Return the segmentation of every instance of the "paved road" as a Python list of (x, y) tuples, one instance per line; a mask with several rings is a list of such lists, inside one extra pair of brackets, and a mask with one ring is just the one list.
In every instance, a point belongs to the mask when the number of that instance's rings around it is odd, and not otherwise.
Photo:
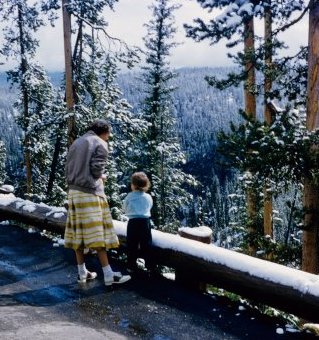
[[(125, 284), (107, 289), (104, 285), (96, 256), (88, 256), (88, 267), (98, 271), (98, 279), (90, 284), (82, 286), (76, 283), (76, 269), (72, 252), (61, 247), (53, 247), (52, 242), (38, 233), (32, 234), (18, 227), (0, 224), (0, 340), (20, 339), (51, 340), (69, 339), (67, 340), (132, 339), (171, 340), (176, 339), (215, 339), (253, 339), (313, 339), (312, 334), (289, 331), (279, 319), (264, 317), (254, 310), (244, 309), (242, 305), (214, 295), (205, 295), (189, 291), (164, 278), (148, 278), (143, 272)], [(117, 270), (125, 270), (124, 263), (113, 259), (112, 266)]]

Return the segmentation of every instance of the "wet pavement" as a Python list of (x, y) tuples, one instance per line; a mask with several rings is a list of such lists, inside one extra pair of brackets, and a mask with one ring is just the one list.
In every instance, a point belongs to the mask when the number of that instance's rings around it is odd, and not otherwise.
[[(90, 254), (86, 260), (88, 269), (97, 271), (98, 279), (85, 285), (76, 283), (76, 266), (73, 252), (62, 247), (53, 247), (53, 242), (37, 233), (31, 233), (16, 226), (0, 225), (0, 340), (22, 339), (49, 340), (72, 339), (76, 340), (123, 339), (150, 339), (155, 340), (192, 339), (268, 339), (315, 339), (313, 335), (295, 330), (277, 318), (263, 316), (259, 312), (241, 304), (213, 294), (202, 294), (191, 291), (178, 285), (174, 282), (163, 277), (148, 277), (145, 272), (141, 272), (125, 284), (108, 288), (103, 285), (103, 276), (96, 256)], [(112, 257), (111, 264), (114, 270), (125, 271), (125, 262)]]

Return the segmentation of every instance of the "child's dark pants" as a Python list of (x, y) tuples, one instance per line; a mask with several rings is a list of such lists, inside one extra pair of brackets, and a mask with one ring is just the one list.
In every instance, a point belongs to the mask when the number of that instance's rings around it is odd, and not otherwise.
[(150, 247), (152, 243), (152, 238), (150, 222), (150, 218), (133, 218), (128, 221), (127, 230), (127, 239), (128, 261), (128, 268), (132, 269), (136, 269), (137, 267), (136, 261), (139, 256), (145, 259), (145, 264), (146, 268), (150, 269), (152, 262), (150, 258)]

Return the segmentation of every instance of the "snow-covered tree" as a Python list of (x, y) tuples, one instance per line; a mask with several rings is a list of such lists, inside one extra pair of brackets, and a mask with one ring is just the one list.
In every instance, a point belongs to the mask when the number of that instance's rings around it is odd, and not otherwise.
[[(238, 72), (231, 72), (226, 79), (221, 80), (215, 77), (206, 77), (209, 84), (223, 89), (231, 85), (239, 85), (244, 82), (245, 94), (245, 113), (255, 119), (259, 116), (256, 112), (256, 94), (264, 94), (264, 119), (270, 124), (274, 113), (269, 104), (271, 99), (280, 99), (289, 97), (293, 102), (302, 103), (302, 95), (295, 92), (304, 93), (305, 87), (305, 63), (295, 62), (297, 57), (276, 58), (278, 50), (283, 48), (284, 44), (278, 41), (278, 33), (286, 29), (299, 19), (291, 20), (292, 14), (303, 9), (304, 5), (302, 1), (296, 1), (292, 3), (290, 1), (276, 2), (270, 0), (256, 1), (214, 1), (198, 0), (202, 7), (209, 10), (220, 8), (225, 9), (222, 13), (216, 16), (207, 25), (202, 19), (195, 19), (195, 26), (185, 25), (188, 35), (198, 41), (207, 39), (214, 44), (225, 38), (229, 40), (228, 47), (238, 46), (243, 41), (244, 45), (244, 51), (230, 56), (237, 63), (241, 66)], [(272, 179), (265, 179), (264, 200), (264, 233), (272, 235), (272, 198), (270, 193), (272, 189), (269, 184)], [(249, 212), (249, 229), (255, 232), (257, 227), (257, 194), (252, 187), (247, 190), (247, 208)], [(265, 35), (262, 40), (256, 36), (254, 30), (254, 18), (263, 19), (265, 23), (264, 28)], [(254, 70), (260, 70), (263, 75), (257, 84)], [(296, 82), (291, 81), (298, 73), (300, 81)], [(304, 48), (297, 56), (304, 56)], [(288, 83), (294, 85), (289, 87), (282, 85)], [(273, 31), (273, 23), (277, 28)], [(276, 79), (277, 84), (273, 84)], [(290, 62), (294, 60), (295, 64)], [(300, 17), (304, 15), (304, 11)]]
[(72, 19), (72, 32), (75, 37), (74, 47), (72, 55), (72, 82), (73, 88), (74, 108), (72, 114), (74, 118), (74, 130), (68, 132), (76, 137), (83, 133), (89, 122), (99, 118), (104, 118), (109, 121), (113, 132), (113, 136), (110, 141), (111, 155), (107, 169), (108, 173), (108, 179), (106, 183), (106, 189), (114, 217), (119, 217), (121, 203), (120, 194), (126, 184), (134, 166), (134, 144), (145, 124), (140, 120), (132, 116), (131, 107), (123, 97), (116, 83), (117, 69), (117, 61), (125, 62), (130, 67), (138, 58), (136, 48), (130, 48), (123, 42), (116, 38), (110, 36), (107, 31), (107, 23), (103, 17), (104, 11), (114, 9), (115, 0), (106, 0), (84, 1), (74, 0), (65, 2), (67, 10)]
[(6, 149), (3, 141), (0, 141), (0, 184), (3, 184), (5, 181), (7, 176), (6, 175)]
[[(299, 189), (305, 178), (311, 179), (312, 185), (309, 187), (312, 188), (318, 180), (318, 156), (315, 151), (319, 144), (319, 137), (318, 130), (308, 131), (306, 128), (306, 116), (305, 112), (301, 110), (288, 109), (278, 111), (276, 118), (270, 126), (266, 123), (248, 121), (238, 127), (232, 126), (232, 132), (227, 135), (221, 133), (221, 139), (225, 156), (230, 161), (229, 165), (233, 166), (238, 169), (243, 173), (247, 168), (251, 169), (251, 173), (243, 175), (243, 185), (248, 186), (255, 185), (260, 198), (263, 196), (261, 188), (266, 179), (271, 179), (271, 185), (276, 189), (274, 196), (284, 193), (293, 186)], [(298, 227), (308, 233), (308, 223), (301, 224), (299, 220)], [(255, 237), (254, 241), (259, 242), (257, 237)], [(310, 211), (306, 207), (305, 212)]]
[[(234, 47), (237, 47), (247, 39), (247, 31), (245, 27), (250, 20), (255, 18), (267, 21), (265, 27), (267, 29), (264, 37), (257, 37), (255, 34), (254, 39), (256, 44), (255, 49), (248, 54), (240, 51), (234, 54), (228, 52), (228, 56), (241, 66), (247, 65), (247, 58), (253, 62), (253, 66), (269, 78), (278, 82), (278, 88), (277, 86), (267, 93), (267, 97), (271, 99), (276, 98), (287, 98), (288, 94), (291, 100), (300, 100), (300, 97), (296, 98), (296, 93), (305, 92), (305, 87), (306, 77), (304, 65), (305, 55), (305, 49), (303, 48), (294, 56), (278, 56), (278, 51), (286, 47), (284, 43), (279, 40), (280, 33), (286, 30), (291, 26), (303, 18), (308, 8), (303, 0), (292, 1), (288, 0), (277, 2), (278, 1), (264, 0), (254, 1), (248, 0), (228, 1), (210, 0), (197, 0), (201, 7), (214, 13), (215, 9), (223, 9), (223, 12), (216, 15), (207, 23), (203, 20), (199, 18), (195, 19), (193, 25), (185, 24), (185, 28), (188, 36), (198, 42), (208, 40), (212, 44), (217, 44), (224, 39), (228, 41), (226, 46), (230, 49)], [(248, 72), (243, 66), (239, 70), (230, 72), (227, 78), (222, 80), (215, 77), (207, 76), (207, 80), (210, 84), (219, 88), (223, 88), (230, 85), (238, 85), (247, 79)], [(262, 80), (255, 89), (251, 89), (258, 93), (263, 93), (264, 82)], [(299, 74), (299, 83), (294, 82), (287, 87), (287, 78), (296, 79)], [(265, 62), (265, 55), (273, 57), (271, 65)], [(295, 13), (301, 13), (297, 19)]]
[(16, 106), (18, 121), (22, 129), (23, 135), (22, 145), (23, 149), (25, 175), (26, 181), (19, 184), (20, 194), (26, 193), (31, 196), (37, 191), (43, 192), (43, 187), (42, 174), (48, 163), (48, 154), (45, 139), (36, 131), (35, 126), (39, 124), (45, 112), (49, 111), (51, 102), (52, 93), (52, 87), (42, 68), (33, 61), (38, 43), (34, 36), (35, 32), (45, 24), (40, 9), (36, 3), (31, 5), (25, 0), (18, 0), (14, 1), (1, 1), (0, 15), (3, 20), (7, 24), (4, 29), (4, 43), (0, 50), (0, 54), (7, 59), (11, 58), (16, 61), (16, 68), (8, 72), (9, 77), (12, 83), (17, 85), (19, 92), (19, 98)]
[(175, 75), (170, 69), (168, 59), (171, 50), (177, 44), (172, 40), (176, 31), (173, 12), (180, 6), (171, 4), (169, 0), (156, 0), (150, 8), (153, 14), (152, 18), (147, 25), (147, 34), (144, 39), (146, 50), (146, 64), (143, 68), (143, 78), (145, 82), (145, 97), (143, 111), (143, 117), (148, 123), (148, 129), (144, 141), (145, 150), (141, 158), (141, 169), (147, 172), (150, 177), (152, 187), (151, 191), (154, 201), (154, 206), (152, 213), (155, 224), (161, 228), (173, 229), (177, 223), (176, 212), (189, 202), (190, 196), (185, 189), (185, 184), (193, 182), (193, 178), (183, 172), (181, 167), (185, 161), (185, 156), (182, 152), (175, 128), (175, 120), (172, 114), (172, 93), (174, 89), (171, 82)]

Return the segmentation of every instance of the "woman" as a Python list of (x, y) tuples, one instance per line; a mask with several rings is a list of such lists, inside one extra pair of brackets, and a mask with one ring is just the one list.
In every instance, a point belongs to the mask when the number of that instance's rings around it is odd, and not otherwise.
[(104, 172), (108, 154), (108, 148), (107, 141), (110, 135), (110, 127), (105, 120), (99, 119), (91, 124), (84, 135), (74, 141), (69, 150), (66, 163), (66, 174), (68, 186), (68, 213), (64, 238), (65, 240), (65, 247), (74, 249), (78, 268), (78, 283), (84, 283), (97, 277), (97, 273), (88, 271), (86, 268), (84, 258), (84, 248), (89, 248), (97, 251), (98, 256), (103, 272), (105, 285), (109, 286), (115, 283), (124, 283), (130, 279), (130, 275), (123, 275), (119, 272), (113, 272), (108, 260), (106, 249), (114, 248), (119, 246), (119, 242), (113, 226), (111, 214), (104, 191), (104, 183), (105, 177)]

